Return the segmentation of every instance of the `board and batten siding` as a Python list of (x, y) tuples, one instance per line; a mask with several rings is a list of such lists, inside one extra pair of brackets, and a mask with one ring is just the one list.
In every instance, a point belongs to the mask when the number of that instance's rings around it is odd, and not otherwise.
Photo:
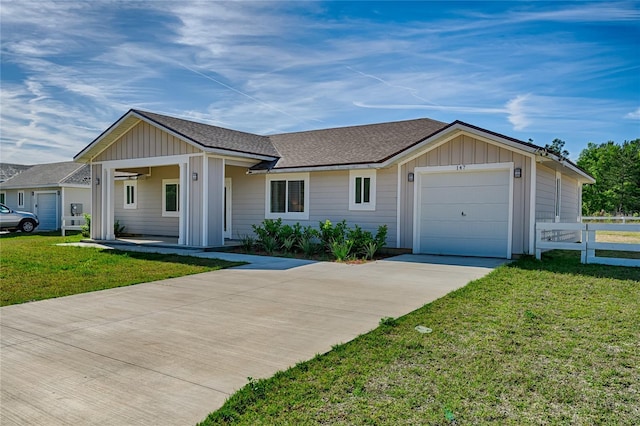
[(200, 153), (201, 150), (158, 128), (141, 121), (96, 157), (92, 161), (105, 161), (166, 156)]
[[(394, 248), (396, 244), (396, 208), (397, 169), (395, 165), (390, 168), (376, 170), (376, 211), (349, 211), (349, 171), (334, 171), (310, 172), (308, 193), (309, 199), (309, 220), (283, 220), (283, 223), (292, 225), (298, 222), (303, 226), (311, 226), (317, 230), (320, 222), (329, 219), (333, 224), (344, 219), (351, 226), (358, 225), (362, 228), (375, 234), (379, 226), (386, 224), (388, 228), (387, 245)], [(254, 235), (251, 225), (260, 223), (265, 219), (266, 179), (265, 175), (246, 175), (243, 168), (227, 166), (226, 177), (232, 178), (232, 218), (233, 239), (245, 235)]]
[(513, 162), (515, 168), (522, 168), (522, 178), (514, 179), (513, 194), (512, 254), (520, 254), (528, 252), (529, 238), (531, 166), (531, 158), (513, 151), (472, 137), (468, 135), (460, 135), (450, 141), (430, 149), (418, 157), (402, 165), (400, 173), (401, 184), (400, 197), (401, 212), (400, 217), (400, 247), (411, 248), (413, 244), (414, 182), (408, 182), (408, 173), (413, 172), (416, 167), (443, 166), (482, 164)]
[(536, 214), (536, 222), (555, 222), (555, 208), (556, 174), (554, 170), (540, 164), (538, 164), (537, 166), (536, 197), (536, 206), (535, 210)]
[(581, 215), (581, 207), (579, 201), (579, 185), (577, 180), (562, 174), (561, 181), (561, 198), (560, 221), (566, 223), (578, 222), (578, 220)]
[(179, 237), (179, 217), (162, 217), (162, 179), (179, 179), (179, 166), (163, 166), (151, 168), (151, 176), (146, 176), (137, 180), (137, 209), (124, 209), (124, 181), (119, 180), (115, 181), (114, 196), (114, 220), (125, 226), (124, 233), (174, 237)]

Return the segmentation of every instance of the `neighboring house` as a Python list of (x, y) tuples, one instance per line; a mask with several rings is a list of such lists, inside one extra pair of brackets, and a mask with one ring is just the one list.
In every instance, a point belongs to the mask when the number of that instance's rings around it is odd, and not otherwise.
[[(0, 183), (4, 182), (14, 176), (27, 169), (31, 167), (30, 165), (25, 165), (9, 163), (0, 163)], [(4, 203), (4, 201), (0, 199), (0, 202)]]
[[(578, 221), (581, 214), (581, 185), (595, 180), (567, 159), (559, 158), (540, 147), (458, 121), (449, 124), (428, 119), (422, 119), (264, 136), (236, 131), (139, 110), (130, 110), (77, 155), (74, 160), (92, 165), (92, 238), (100, 240), (114, 240), (113, 223), (119, 221), (129, 233), (178, 237), (178, 244), (203, 247), (223, 245), (225, 239), (253, 233), (251, 226), (267, 218), (281, 218), (287, 223), (316, 224), (327, 219), (347, 222), (374, 231), (380, 224), (388, 225), (388, 247), (409, 248), (416, 253), (429, 253), (503, 257), (534, 252), (534, 227), (536, 221)], [(128, 172), (129, 178), (119, 177)]]
[(32, 166), (4, 182), (0, 183), (0, 198), (4, 198), (6, 205), (13, 209), (33, 212), (37, 215), (40, 222), (37, 231), (61, 229), (61, 216), (80, 215), (91, 212), (91, 181), (90, 166), (71, 162), (55, 163), (41, 164)]

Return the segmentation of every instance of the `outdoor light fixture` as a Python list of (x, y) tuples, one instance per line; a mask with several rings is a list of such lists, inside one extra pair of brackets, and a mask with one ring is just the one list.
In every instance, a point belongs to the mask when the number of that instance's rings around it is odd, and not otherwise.
[(100, 179), (97, 175), (95, 179), (96, 186), (100, 185)]
[(193, 181), (197, 181), (198, 179), (198, 174), (197, 172), (193, 172), (192, 175), (192, 179)]
[(519, 167), (514, 169), (514, 178), (521, 178), (522, 176), (522, 169)]
[(409, 172), (408, 175), (408, 182), (414, 182), (414, 174), (413, 172)]

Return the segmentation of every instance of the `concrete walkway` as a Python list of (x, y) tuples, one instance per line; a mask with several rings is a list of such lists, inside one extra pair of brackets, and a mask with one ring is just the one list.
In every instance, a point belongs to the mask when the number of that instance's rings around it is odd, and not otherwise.
[(247, 377), (262, 378), (331, 349), (332, 345), (347, 341), (376, 327), (381, 317), (403, 315), (485, 274), (502, 262), (497, 260), (452, 258), (406, 255), (361, 265), (310, 262), (262, 257), (255, 259), (227, 253), (197, 253), (201, 256), (253, 260), (253, 265), (219, 271), (1, 308), (0, 421), (1, 425), (188, 425), (203, 420), (209, 412), (220, 407), (228, 396), (247, 382)]

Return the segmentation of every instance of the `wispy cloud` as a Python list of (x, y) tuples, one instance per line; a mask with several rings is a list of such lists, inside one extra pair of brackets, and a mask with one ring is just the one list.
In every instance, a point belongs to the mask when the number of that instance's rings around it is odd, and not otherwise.
[[(376, 4), (376, 14), (338, 2), (212, 2), (208, 1), (98, 2), (2, 2), (1, 17), (2, 88), (0, 117), (3, 161), (69, 159), (130, 107), (138, 107), (241, 130), (268, 133), (428, 116), (445, 121), (460, 119), (518, 137), (536, 135), (601, 134), (626, 122), (626, 129), (638, 119), (637, 98), (625, 87), (637, 87), (637, 44), (631, 43), (639, 17), (637, 3), (493, 3), (490, 12), (481, 4), (414, 3), (429, 12), (408, 16), (385, 20), (385, 3)], [(592, 36), (604, 21), (611, 28), (624, 27), (620, 33)], [(594, 23), (596, 29), (581, 33), (585, 23)]]
[(624, 117), (628, 119), (639, 120), (640, 120), (640, 107), (634, 111), (627, 113)]

